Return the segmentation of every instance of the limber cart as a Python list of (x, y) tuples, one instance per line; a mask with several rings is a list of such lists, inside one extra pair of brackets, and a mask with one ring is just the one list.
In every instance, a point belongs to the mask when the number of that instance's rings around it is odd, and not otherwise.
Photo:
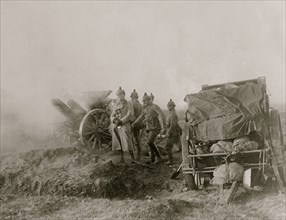
[(199, 189), (203, 187), (206, 179), (211, 178), (214, 170), (220, 165), (227, 162), (227, 159), (231, 156), (227, 152), (217, 153), (207, 153), (198, 152), (198, 147), (208, 147), (219, 141), (232, 141), (236, 138), (246, 136), (251, 136), (259, 145), (258, 149), (238, 152), (235, 156), (236, 160), (240, 164), (246, 169), (250, 168), (260, 172), (262, 181), (265, 176), (266, 178), (269, 171), (273, 173), (277, 181), (279, 189), (283, 190), (286, 175), (285, 168), (285, 148), (282, 133), (281, 123), (278, 111), (269, 107), (269, 102), (266, 87), (266, 80), (263, 76), (259, 78), (242, 81), (213, 85), (203, 85), (201, 91), (195, 94), (186, 95), (184, 100), (188, 105), (188, 109), (186, 113), (186, 122), (183, 129), (182, 144), (182, 153), (183, 163), (182, 170), (190, 189)]

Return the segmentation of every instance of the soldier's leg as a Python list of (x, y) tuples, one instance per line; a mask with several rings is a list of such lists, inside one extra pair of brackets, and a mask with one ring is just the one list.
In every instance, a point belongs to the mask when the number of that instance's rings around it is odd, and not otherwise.
[(147, 140), (147, 144), (150, 150), (151, 154), (151, 162), (154, 163), (155, 161), (155, 156), (158, 156), (156, 157), (161, 158), (160, 153), (159, 154), (158, 150), (154, 144), (154, 142), (156, 138), (160, 131), (154, 130), (156, 131), (149, 131), (148, 133)]
[(146, 138), (147, 140), (146, 145), (148, 148), (149, 152), (150, 162), (153, 163), (155, 162), (155, 155), (151, 145), (152, 141), (152, 136), (150, 132), (148, 131), (146, 131)]
[(125, 143), (127, 144), (129, 153), (131, 158), (131, 162), (134, 162), (135, 161), (134, 152), (135, 148), (134, 150), (133, 135), (131, 129), (131, 125), (128, 123), (121, 127), (123, 128), (125, 133), (124, 134), (123, 139), (124, 137), (124, 142), (122, 140), (122, 143)]
[(182, 136), (179, 136), (175, 138), (175, 144), (178, 149), (177, 148), (177, 152), (181, 152), (182, 150), (181, 137)]
[(120, 152), (120, 162), (124, 163), (124, 153), (121, 147), (121, 141), (120, 137), (116, 134), (117, 131), (113, 129), (112, 128), (113, 133), (112, 131), (112, 150), (115, 150)]
[(155, 154), (158, 159), (159, 162), (163, 162), (161, 161), (163, 160), (161, 155), (157, 147), (154, 143), (152, 143), (152, 147)]
[(154, 143), (154, 142), (156, 138), (160, 132), (160, 130), (155, 130), (153, 131), (152, 132), (152, 142), (150, 143), (151, 147), (152, 148), (155, 155), (158, 159), (159, 162), (162, 162), (162, 157), (157, 147)]
[(173, 155), (172, 150), (174, 143), (174, 139), (170, 137), (168, 137), (167, 142), (165, 148), (168, 154), (169, 161), (164, 164), (168, 165), (172, 165), (174, 161), (173, 160)]
[(138, 161), (140, 161), (141, 157), (141, 151), (140, 136), (140, 129), (134, 129), (133, 133), (135, 140), (136, 144), (135, 144), (137, 152), (136, 159)]
[(147, 142), (147, 145), (149, 150), (150, 162), (153, 163), (155, 162), (155, 155), (154, 150), (152, 144), (153, 143)]
[(149, 154), (151, 163), (154, 163), (155, 161), (155, 154), (151, 146), (149, 145), (148, 144), (149, 150)]
[(130, 157), (131, 155), (131, 159), (132, 161), (130, 162), (134, 163), (135, 162), (135, 158), (134, 153), (133, 151), (129, 151)]

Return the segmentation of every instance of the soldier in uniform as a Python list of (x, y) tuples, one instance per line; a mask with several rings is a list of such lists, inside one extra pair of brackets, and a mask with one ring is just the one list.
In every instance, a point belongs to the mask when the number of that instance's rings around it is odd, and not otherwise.
[(144, 108), (142, 113), (136, 120), (132, 125), (135, 128), (136, 124), (141, 122), (144, 120), (146, 128), (147, 138), (147, 147), (148, 145), (150, 151), (151, 163), (155, 163), (155, 155), (158, 159), (158, 162), (162, 162), (162, 158), (158, 149), (154, 143), (154, 142), (156, 138), (159, 134), (164, 134), (165, 132), (165, 118), (164, 114), (161, 109), (158, 105), (152, 103), (150, 96), (149, 96), (145, 93), (142, 99), (143, 104)]
[[(140, 136), (140, 131), (143, 126), (142, 123), (138, 123), (137, 126), (133, 127), (133, 129), (132, 130), (135, 141), (136, 150), (137, 150), (136, 160), (139, 161), (140, 161), (141, 157), (141, 153)], [(141, 104), (138, 100), (138, 94), (135, 89), (134, 90), (131, 94), (131, 99), (133, 106), (134, 114), (134, 118), (133, 122), (141, 115), (143, 108)]]
[(177, 114), (175, 110), (175, 103), (174, 103), (171, 98), (167, 105), (169, 112), (166, 122), (167, 126), (166, 137), (167, 135), (167, 141), (166, 146), (165, 148), (168, 153), (169, 161), (165, 163), (168, 165), (172, 165), (174, 161), (173, 162), (173, 158), (172, 149), (174, 144), (178, 144), (179, 149), (181, 149), (181, 142), (180, 137), (182, 133), (182, 130), (178, 124), (178, 118)]
[(113, 110), (111, 115), (112, 127), (112, 150), (117, 150), (121, 151), (121, 162), (124, 162), (124, 152), (129, 151), (132, 161), (133, 162), (135, 158), (134, 157), (134, 148), (132, 140), (131, 125), (134, 116), (134, 112), (132, 104), (125, 99), (125, 91), (120, 87), (116, 94), (117, 95), (117, 99), (114, 105)]
[(150, 96), (152, 104), (154, 100), (154, 96), (151, 92)]

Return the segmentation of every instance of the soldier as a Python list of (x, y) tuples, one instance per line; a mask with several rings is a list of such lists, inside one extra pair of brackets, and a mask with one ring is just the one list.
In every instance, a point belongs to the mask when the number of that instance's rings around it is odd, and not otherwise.
[[(138, 161), (140, 161), (141, 157), (141, 153), (140, 136), (140, 131), (142, 127), (142, 123), (140, 123), (132, 129), (134, 138), (135, 140), (135, 144), (137, 152), (136, 159)], [(139, 101), (138, 100), (138, 94), (135, 89), (134, 90), (131, 94), (131, 100), (133, 105), (134, 113), (134, 118), (133, 122), (141, 115), (143, 108)]]
[(171, 98), (167, 105), (169, 112), (166, 122), (167, 124), (167, 129), (166, 133), (167, 139), (166, 147), (165, 148), (168, 153), (169, 161), (164, 164), (171, 165), (174, 163), (173, 158), (172, 149), (174, 144), (178, 144), (179, 149), (181, 149), (181, 142), (180, 138), (182, 131), (182, 130), (178, 124), (178, 118), (177, 114), (175, 110), (175, 103), (174, 103)]
[(136, 124), (142, 122), (143, 120), (145, 121), (147, 136), (147, 146), (149, 147), (150, 151), (151, 163), (155, 163), (155, 155), (158, 159), (158, 162), (162, 162), (162, 158), (158, 149), (154, 143), (154, 142), (156, 138), (159, 134), (164, 134), (165, 132), (165, 118), (164, 114), (161, 109), (158, 105), (152, 103), (150, 96), (149, 96), (145, 93), (142, 99), (143, 104), (144, 108), (142, 113), (136, 120), (132, 125), (135, 128)]
[(150, 95), (151, 101), (152, 104), (154, 100), (154, 96), (152, 93)]
[(132, 104), (125, 99), (125, 91), (120, 88), (122, 87), (120, 87), (116, 94), (117, 95), (117, 99), (114, 105), (114, 107), (111, 116), (111, 120), (113, 124), (112, 129), (112, 150), (120, 150), (121, 152), (121, 162), (124, 162), (124, 152), (129, 151), (132, 161), (133, 162), (135, 158), (134, 157), (134, 148), (132, 140), (131, 126), (131, 122), (134, 116), (134, 112)]

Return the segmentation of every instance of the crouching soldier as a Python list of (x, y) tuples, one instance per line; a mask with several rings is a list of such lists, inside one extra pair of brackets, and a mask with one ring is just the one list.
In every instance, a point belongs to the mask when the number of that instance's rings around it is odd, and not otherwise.
[(165, 118), (164, 114), (159, 106), (155, 104), (153, 104), (151, 98), (145, 93), (142, 99), (143, 105), (144, 108), (142, 113), (136, 120), (132, 125), (135, 128), (136, 124), (141, 122), (144, 120), (146, 128), (147, 138), (147, 147), (148, 145), (150, 151), (151, 163), (155, 163), (155, 155), (158, 159), (158, 162), (162, 163), (162, 158), (158, 149), (154, 143), (154, 142), (156, 138), (159, 134), (164, 134), (165, 132)]
[(134, 148), (132, 140), (131, 126), (131, 122), (134, 116), (134, 113), (132, 104), (125, 99), (125, 91), (120, 88), (122, 87), (120, 87), (116, 94), (117, 95), (117, 99), (114, 105), (114, 107), (111, 115), (112, 127), (112, 150), (117, 150), (121, 151), (121, 162), (124, 162), (124, 152), (129, 151), (132, 161), (133, 162), (135, 158), (134, 157)]
[[(133, 127), (132, 132), (135, 140), (135, 144), (137, 152), (136, 159), (138, 161), (140, 161), (141, 157), (141, 152), (140, 135), (140, 131), (143, 126), (142, 123), (138, 123), (137, 126)], [(133, 106), (134, 114), (134, 118), (133, 122), (142, 114), (142, 110), (143, 110), (141, 103), (138, 100), (138, 94), (135, 89), (134, 90), (131, 94), (131, 99)]]
[(167, 139), (166, 147), (165, 148), (168, 154), (169, 161), (164, 164), (171, 165), (172, 165), (174, 161), (173, 160), (173, 156), (172, 149), (174, 144), (177, 144), (179, 149), (181, 149), (181, 142), (180, 138), (182, 131), (182, 130), (178, 124), (178, 118), (177, 114), (175, 110), (175, 103), (174, 103), (171, 98), (170, 100), (167, 105), (167, 106), (169, 113), (167, 117), (166, 124), (167, 124), (166, 129), (167, 129), (166, 133)]

